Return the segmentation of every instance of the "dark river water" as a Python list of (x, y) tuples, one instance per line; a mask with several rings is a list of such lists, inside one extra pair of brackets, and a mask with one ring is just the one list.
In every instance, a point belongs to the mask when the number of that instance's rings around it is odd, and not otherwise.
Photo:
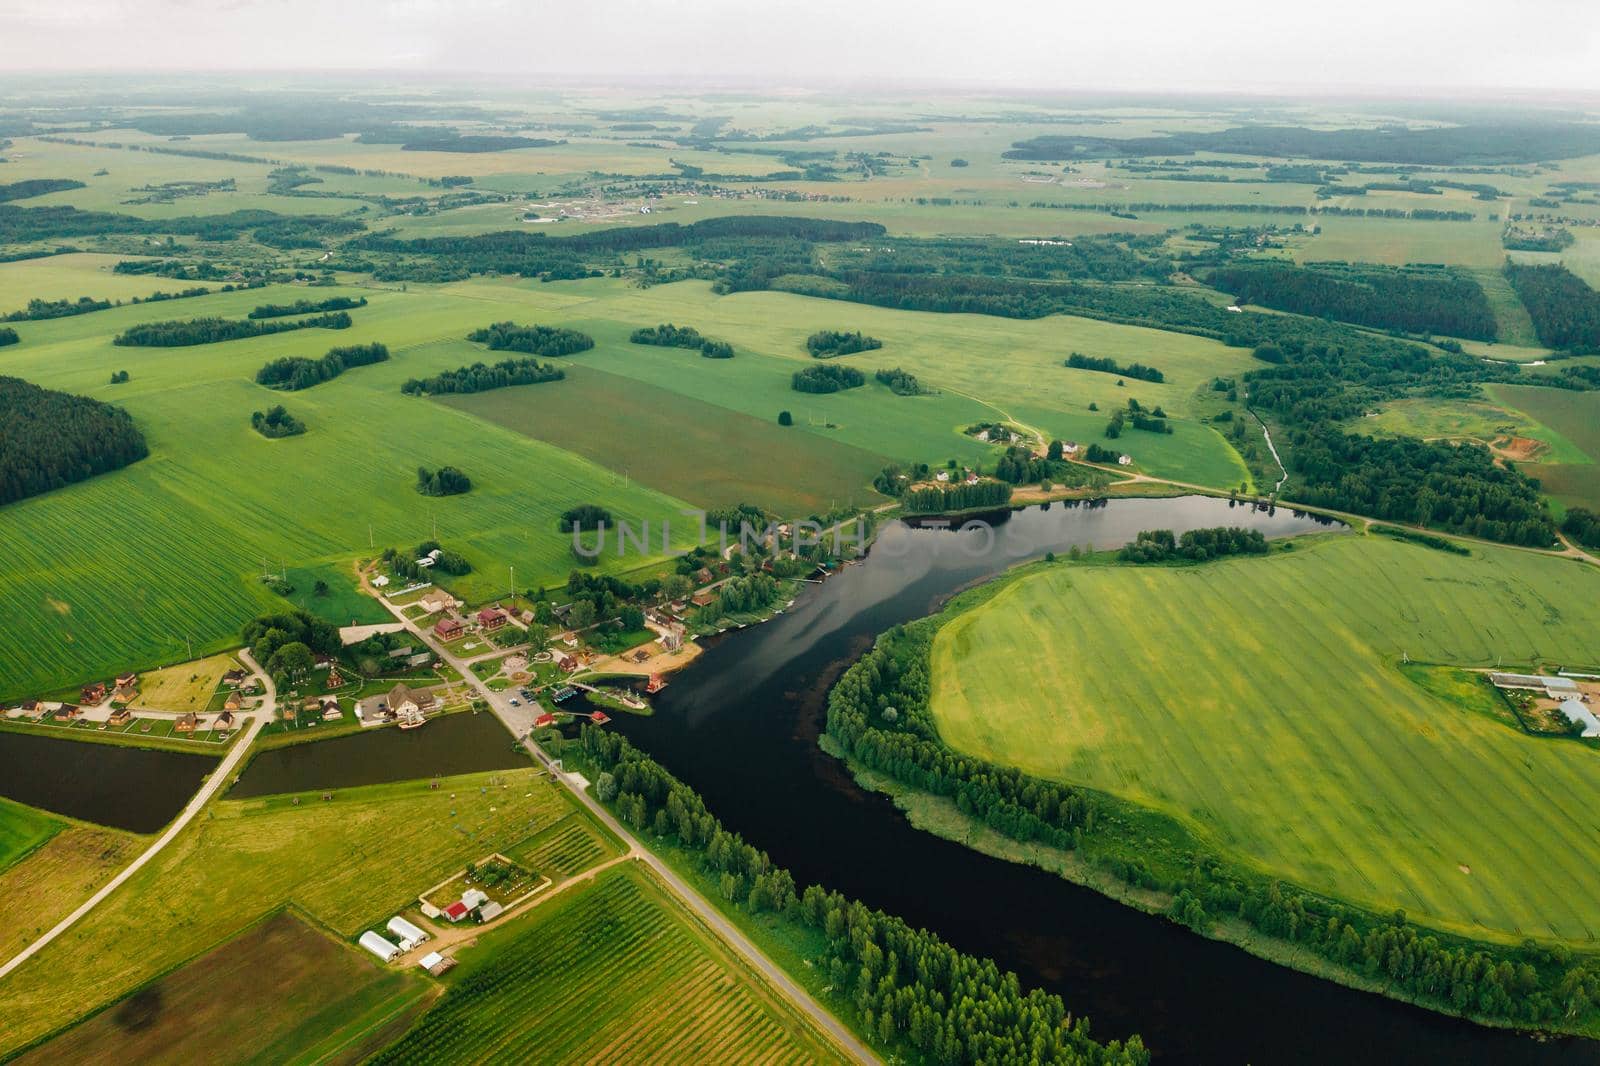
[(358, 786), (503, 769), (525, 768), (529, 763), (527, 753), (512, 750), (512, 740), (493, 714), (462, 712), (435, 718), (419, 729), (404, 731), (390, 725), (323, 741), (303, 743), (261, 752), (253, 758), (227, 796), (238, 799), (274, 794)]
[(954, 945), (1017, 971), (1025, 984), (1053, 990), (1104, 1039), (1138, 1032), (1162, 1063), (1600, 1063), (1600, 1043), (1571, 1040), (1545, 1042), (1456, 1020), (1281, 968), (1038, 870), (997, 860), (912, 828), (887, 798), (863, 791), (817, 744), (829, 685), (885, 628), (928, 614), (955, 591), (1027, 558), (1075, 546), (1118, 547), (1143, 529), (1241, 525), (1274, 537), (1326, 528), (1316, 520), (1281, 510), (1271, 514), (1204, 496), (1025, 509), (997, 522), (992, 533), (886, 528), (866, 561), (807, 591), (793, 608), (772, 622), (722, 637), (656, 697), (654, 716), (617, 715), (613, 723), (704, 796), (713, 812), (806, 883), (820, 882), (940, 934)]
[(154, 833), (177, 815), (217, 764), (217, 757), (0, 731), (0, 795), (31, 806), (86, 821), (140, 833)]

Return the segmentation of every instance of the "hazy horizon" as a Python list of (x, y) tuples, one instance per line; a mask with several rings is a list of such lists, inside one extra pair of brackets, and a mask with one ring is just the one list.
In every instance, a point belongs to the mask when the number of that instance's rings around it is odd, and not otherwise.
[(1575, 0), (1535, 0), (1511, 11), (1477, 0), (1400, 5), (1351, 0), (1332, 13), (1248, 0), (1221, 10), (1160, 0), (1113, 14), (1034, 2), (1009, 2), (983, 8), (896, 0), (735, 3), (730, 0), (601, 0), (581, 10), (530, 11), (508, 0), (355, 0), (333, 7), (304, 0), (234, 0), (204, 5), (187, 0), (15, 0), (0, 12), (0, 35), (11, 47), (4, 75), (221, 74), (336, 77), (357, 74), (558, 83), (565, 80), (819, 87), (944, 87), (973, 91), (1161, 93), (1182, 90), (1217, 93), (1334, 95), (1546, 93), (1592, 96), (1600, 89), (1600, 8)]

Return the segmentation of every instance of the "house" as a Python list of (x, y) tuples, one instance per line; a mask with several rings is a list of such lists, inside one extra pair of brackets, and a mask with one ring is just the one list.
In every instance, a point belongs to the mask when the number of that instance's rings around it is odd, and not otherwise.
[(242, 668), (236, 668), (228, 671), (221, 677), (222, 684), (231, 687), (239, 687), (249, 676), (248, 671)]
[(462, 635), (464, 627), (461, 621), (454, 618), (446, 617), (437, 622), (434, 627), (435, 634), (442, 640), (449, 641), (456, 639)]
[(391, 579), (386, 575), (377, 575), (371, 579), (371, 584), (377, 588), (383, 588), (389, 585)]
[(301, 710), (313, 713), (320, 712), (321, 708), (321, 697), (311, 696), (303, 700)]
[(101, 681), (82, 687), (80, 691), (80, 699), (82, 703), (92, 705), (98, 704), (104, 701), (107, 695), (107, 685)]
[(442, 917), (443, 913), (439, 908), (424, 899), (419, 899), (419, 909), (425, 918), (437, 921)]
[(115, 680), (115, 684), (117, 688), (135, 689), (137, 684), (137, 674), (134, 672), (127, 672), (117, 676)]
[(454, 598), (441, 591), (436, 591), (419, 599), (418, 603), (425, 613), (431, 614), (447, 610), (456, 606), (457, 602)]
[(396, 937), (403, 951), (408, 951), (418, 945), (427, 941), (429, 937), (426, 932), (403, 917), (398, 915), (391, 918), (387, 924), (387, 931)]
[(534, 728), (546, 728), (554, 725), (556, 720), (553, 714), (547, 713), (543, 713), (534, 719)]
[(174, 732), (191, 734), (196, 731), (198, 724), (198, 717), (196, 713), (191, 711), (180, 717), (176, 722), (174, 726)]
[(116, 726), (126, 725), (131, 721), (132, 717), (131, 711), (126, 706), (113, 710), (108, 720), (109, 724)]
[(461, 901), (469, 910), (489, 902), (489, 897), (481, 889), (469, 888), (461, 895)]
[(610, 716), (601, 710), (597, 710), (592, 713), (591, 718), (592, 723), (596, 725), (603, 725), (610, 721)]
[(502, 913), (504, 908), (500, 903), (491, 900), (482, 904), (479, 910), (479, 921), (484, 923), (491, 921)]
[(407, 667), (421, 667), (431, 665), (433, 661), (433, 656), (431, 652), (426, 651), (422, 651), (410, 656), (407, 660)]
[(558, 667), (564, 671), (571, 672), (576, 670), (580, 667), (578, 661), (570, 655), (561, 655), (558, 660)]
[(426, 690), (413, 690), (403, 683), (398, 683), (389, 691), (386, 702), (389, 712), (396, 716), (409, 717), (418, 715), (433, 708), (436, 702), (434, 696)]
[(646, 692), (652, 694), (661, 691), (666, 685), (665, 678), (660, 674), (651, 674), (647, 683)]
[(314, 669), (319, 670), (325, 670), (329, 669), (333, 666), (335, 661), (332, 657), (325, 654), (319, 654), (314, 657)]
[(342, 716), (337, 698), (325, 695), (321, 700), (321, 716), (324, 721), (338, 720)]
[(233, 728), (235, 724), (235, 715), (230, 711), (224, 710), (217, 715), (212, 724), (213, 730), (229, 730)]
[(477, 615), (477, 621), (482, 628), (487, 631), (494, 631), (505, 625), (508, 620), (508, 614), (499, 606), (482, 608)]
[(697, 607), (706, 607), (716, 600), (716, 594), (706, 589), (701, 589), (693, 594), (690, 599), (692, 604)]
[(384, 961), (388, 962), (401, 953), (401, 949), (373, 931), (364, 931), (359, 940), (359, 945)]
[(52, 716), (59, 721), (70, 721), (79, 717), (81, 713), (79, 706), (63, 703), (54, 711)]
[(682, 647), (684, 631), (682, 627), (674, 624), (670, 627), (660, 636), (659, 641), (661, 648), (667, 652), (676, 652)]
[(442, 554), (442, 550), (437, 548), (416, 559), (416, 563), (419, 567), (428, 568), (436, 565)]
[(333, 688), (342, 687), (345, 681), (336, 664), (330, 669), (326, 683), (328, 687)]
[(452, 922), (458, 922), (468, 915), (469, 908), (458, 900), (445, 907), (442, 911), (442, 916)]
[(1132, 461), (1131, 456), (1125, 454), (1119, 455), (1117, 462), (1121, 466), (1126, 466), (1131, 465)]
[(702, 567), (694, 573), (693, 578), (694, 582), (698, 585), (702, 585), (709, 584), (714, 578), (712, 573), (708, 568)]
[(224, 711), (236, 711), (241, 709), (242, 703), (241, 697), (236, 692), (229, 695), (224, 702)]
[(1075, 455), (1079, 450), (1079, 446), (1076, 442), (1068, 441), (1063, 444), (1062, 450), (1065, 455)]

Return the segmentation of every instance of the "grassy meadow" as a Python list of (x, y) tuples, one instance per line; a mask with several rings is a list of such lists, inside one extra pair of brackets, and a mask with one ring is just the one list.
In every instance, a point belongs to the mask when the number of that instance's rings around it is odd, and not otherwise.
[(1174, 816), (1220, 851), (1265, 873), (1383, 912), (1402, 907), (1414, 920), (1473, 937), (1510, 941), (1529, 937), (1589, 941), (1600, 933), (1600, 901), (1588, 887), (1600, 858), (1600, 751), (1574, 740), (1534, 738), (1412, 682), (1397, 668), (1402, 659), (1475, 667), (1545, 662), (1600, 665), (1600, 573), (1572, 561), (1475, 544), (1468, 558), (1377, 538), (1342, 536), (1301, 543), (1297, 551), (1190, 567), (1063, 566), (1024, 578), (942, 627), (934, 643), (932, 708), (944, 738), (952, 747), (1049, 778), (1087, 785)]
[(381, 1046), (428, 1004), (436, 989), (417, 969), (387, 970), (354, 945), (340, 943), (292, 913), (281, 912), (13, 1060), (22, 1066), (137, 1061), (142, 1063), (357, 1062)]
[(400, 1041), (373, 1059), (377, 1064), (452, 1061), (655, 1063), (669, 1061), (812, 1063), (840, 1061), (837, 1051), (787, 1003), (777, 997), (657, 885), (650, 871), (632, 864), (612, 869), (542, 905), (462, 952), (462, 964), (447, 976), (448, 993)]
[[(0, 868), (0, 957), (8, 959), (61, 920), (149, 845), (147, 837), (87, 824), (69, 824), (19, 860)], [(43, 813), (23, 807), (36, 818), (46, 817)], [(7, 804), (8, 811), (17, 805)]]
[[(436, 790), (425, 781), (339, 790), (328, 803), (317, 792), (301, 796), (219, 801), (107, 901), (7, 980), (8, 992), (0, 1001), (0, 1057), (112, 1002), (158, 975), (234, 937), (269, 913), (290, 904), (320, 926), (345, 939), (386, 919), (422, 891), (470, 862), (506, 849), (574, 815), (575, 802), (552, 781), (531, 769), (446, 778)], [(11, 895), (0, 907), (0, 928), (31, 920), (32, 900)], [(58, 994), (69, 985), (73, 996)]]
[(64, 822), (42, 811), (0, 797), (0, 871), (4, 871), (44, 845), (64, 827)]

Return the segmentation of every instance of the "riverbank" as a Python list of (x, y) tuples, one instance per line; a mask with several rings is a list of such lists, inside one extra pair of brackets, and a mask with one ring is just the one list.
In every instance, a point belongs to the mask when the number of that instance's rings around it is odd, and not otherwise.
[[(1277, 868), (1238, 855), (1238, 829), (1194, 805), (1228, 807), (1225, 799), (1177, 798), (1178, 818), (1081, 784), (1064, 770), (1036, 778), (985, 758), (988, 749), (970, 737), (959, 749), (943, 739), (945, 722), (929, 711), (928, 694), (937, 688), (932, 652), (935, 632), (992, 602), (991, 617), (1022, 627), (1077, 664), (1086, 654), (1073, 641), (1052, 641), (1044, 607), (999, 601), (1032, 577), (1056, 576), (1053, 585), (1084, 585), (1092, 602), (1107, 606), (1106, 578), (1117, 569), (1098, 552), (1090, 564), (1029, 564), (954, 596), (941, 612), (885, 633), (832, 690), (825, 752), (842, 759), (858, 785), (891, 797), (919, 829), (1000, 859), (1037, 867), (1147, 913), (1162, 914), (1208, 938), (1236, 945), (1263, 959), (1345, 985), (1485, 1025), (1584, 1036), (1600, 1035), (1600, 1015), (1581, 989), (1600, 961), (1593, 953), (1577, 955), (1573, 937), (1526, 940), (1520, 929), (1499, 939), (1476, 937), (1400, 917), (1296, 884)], [(1459, 557), (1341, 537), (1276, 546), (1268, 558), (1180, 565), (1187, 567), (1228, 567), (1233, 590), (1247, 567), (1290, 567), (1297, 576), (1311, 563), (1371, 545), (1392, 563), (1431, 574), (1438, 562)], [(1000, 652), (989, 663), (999, 680), (964, 702), (963, 736), (1010, 737), (1014, 715), (993, 722), (998, 691), (1051, 692), (1053, 702), (1076, 708), (1086, 696), (1056, 690)], [(1157, 764), (1177, 780), (1208, 779), (1208, 767), (1137, 759), (1108, 755), (1111, 776), (1159, 790)], [(1115, 726), (1086, 711), (1064, 711), (1082, 737), (1115, 735)], [(1130, 707), (1135, 735), (1170, 726), (1187, 737), (1204, 723), (1144, 723), (1121, 692), (1109, 706)], [(1171, 585), (1165, 565), (1128, 570), (1138, 587)], [(1140, 676), (1145, 689), (1182, 693), (1181, 680)], [(1497, 738), (1520, 744), (1519, 734), (1465, 738), (1486, 743), (1492, 757)], [(1097, 633), (1112, 622), (1074, 617), (1078, 626)], [(1238, 765), (1229, 795), (1251, 787)], [(1041, 755), (1049, 745), (1030, 733), (1025, 750)], [(1361, 725), (1346, 721), (1332, 737), (1361, 733)], [(956, 640), (966, 649), (978, 640), (967, 626)], [(1122, 654), (1137, 655), (1136, 641), (1116, 640)], [(1466, 864), (1449, 867), (1452, 879), (1472, 876)], [(1149, 591), (1140, 602), (1169, 603), (1159, 591)], [(1187, 603), (1178, 612), (1186, 617), (1208, 617)], [(1204, 708), (1231, 706), (1198, 693)], [(1197, 817), (1216, 831), (1210, 835), (1188, 824)], [(892, 680), (903, 676), (921, 679), (907, 688)], [(1424, 736), (1448, 735), (1449, 721)], [(1393, 845), (1404, 860), (1408, 836)], [(1451, 565), (1482, 570), (1482, 560)], [(1270, 647), (1249, 638), (1258, 655)]]

